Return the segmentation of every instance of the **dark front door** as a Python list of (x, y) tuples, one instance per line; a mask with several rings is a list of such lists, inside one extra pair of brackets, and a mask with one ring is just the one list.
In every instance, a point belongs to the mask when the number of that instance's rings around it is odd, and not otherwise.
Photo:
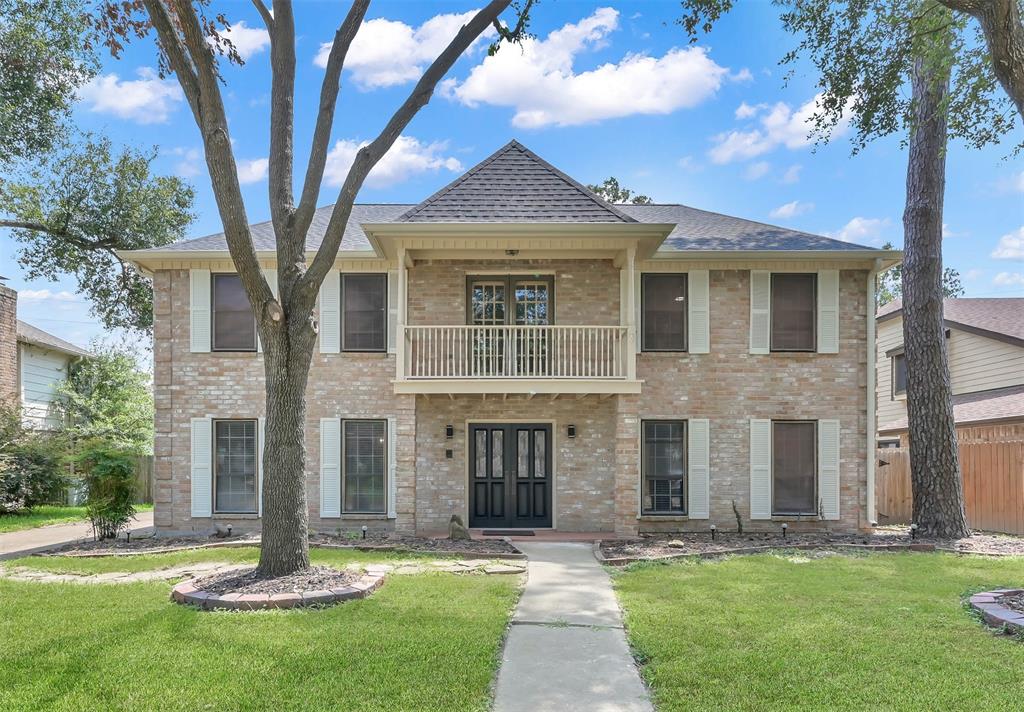
[(470, 426), (469, 458), (470, 480), (470, 527), (512, 528), (551, 527), (551, 425), (516, 423), (512, 424), (475, 424)]

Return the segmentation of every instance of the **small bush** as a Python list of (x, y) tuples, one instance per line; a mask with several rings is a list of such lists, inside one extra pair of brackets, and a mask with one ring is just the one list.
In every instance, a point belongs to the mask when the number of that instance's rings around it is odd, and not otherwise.
[(132, 452), (99, 441), (83, 445), (76, 460), (81, 468), (86, 489), (86, 511), (98, 538), (103, 539), (115, 538), (119, 532), (126, 527), (136, 512), (133, 504), (136, 486), (135, 457)]
[(10, 407), (3, 407), (0, 411), (0, 513), (13, 513), (39, 505), (61, 502), (69, 480), (67, 473), (68, 442), (60, 433), (32, 432), (22, 429), (18, 410)]

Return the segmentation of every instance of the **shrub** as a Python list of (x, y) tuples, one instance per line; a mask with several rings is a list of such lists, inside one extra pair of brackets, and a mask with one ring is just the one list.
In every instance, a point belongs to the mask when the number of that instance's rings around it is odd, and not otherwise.
[(0, 513), (16, 512), (42, 504), (60, 502), (69, 481), (67, 474), (67, 460), (68, 444), (66, 439), (61, 433), (33, 432), (23, 430), (17, 409), (5, 405), (0, 411)]
[(131, 451), (113, 446), (103, 441), (93, 441), (82, 446), (76, 460), (81, 469), (86, 489), (86, 512), (99, 539), (115, 538), (120, 530), (125, 529), (136, 512), (133, 505), (136, 484), (135, 473), (135, 456)]

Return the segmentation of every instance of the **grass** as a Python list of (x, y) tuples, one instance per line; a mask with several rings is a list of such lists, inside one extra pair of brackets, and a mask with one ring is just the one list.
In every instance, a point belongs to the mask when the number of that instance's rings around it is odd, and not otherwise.
[[(0, 514), (0, 534), (29, 529), (50, 525), (78, 522), (86, 519), (86, 508), (82, 506), (68, 506), (40, 505), (27, 512), (12, 514)], [(148, 511), (153, 509), (152, 504), (135, 505), (138, 511)]]
[[(505, 628), (517, 594), (517, 577), (438, 574), (394, 575), (372, 597), (321, 610), (266, 611), (253, 613), (201, 612), (168, 602), (168, 584), (96, 585), (23, 583), (0, 579), (0, 680), (0, 709), (205, 710), (295, 709), (312, 710), (485, 710)], [(152, 567), (204, 560), (254, 560), (254, 549), (220, 550), (116, 559), (87, 560), (94, 570), (129, 570), (123, 565)], [(343, 563), (385, 559), (375, 552), (317, 552), (313, 554), (318, 563)], [(11, 563), (56, 566), (67, 559), (32, 559)]]
[(1020, 709), (1024, 677), (1024, 642), (990, 632), (965, 610), (961, 603), (963, 594), (989, 588), (1024, 584), (1024, 558), (994, 560), (939, 554), (906, 553), (812, 559), (774, 555), (739, 557), (717, 562), (638, 565), (613, 577), (625, 611), (629, 637), (660, 710), (739, 709)]

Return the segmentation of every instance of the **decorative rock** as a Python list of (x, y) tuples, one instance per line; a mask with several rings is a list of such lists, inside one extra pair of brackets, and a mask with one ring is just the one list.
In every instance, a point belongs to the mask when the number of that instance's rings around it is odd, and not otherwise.
[(172, 588), (171, 599), (180, 604), (196, 606), (205, 610), (230, 609), (238, 610), (281, 609), (309, 606), (323, 606), (357, 598), (365, 598), (382, 585), (385, 576), (381, 573), (376, 575), (366, 574), (359, 580), (350, 585), (329, 590), (313, 590), (300, 593), (256, 594), (229, 593), (218, 595), (196, 589), (194, 581), (181, 582)]
[(986, 623), (995, 627), (1002, 627), (1012, 632), (1024, 631), (1024, 614), (1008, 607), (999, 602), (1003, 596), (1015, 596), (1023, 593), (1024, 589), (998, 589), (973, 595), (969, 599), (970, 606), (981, 614)]
[(269, 602), (270, 607), (279, 608), (290, 608), (303, 604), (303, 598), (301, 594), (295, 593), (282, 593), (280, 594), (274, 594), (270, 595)]

